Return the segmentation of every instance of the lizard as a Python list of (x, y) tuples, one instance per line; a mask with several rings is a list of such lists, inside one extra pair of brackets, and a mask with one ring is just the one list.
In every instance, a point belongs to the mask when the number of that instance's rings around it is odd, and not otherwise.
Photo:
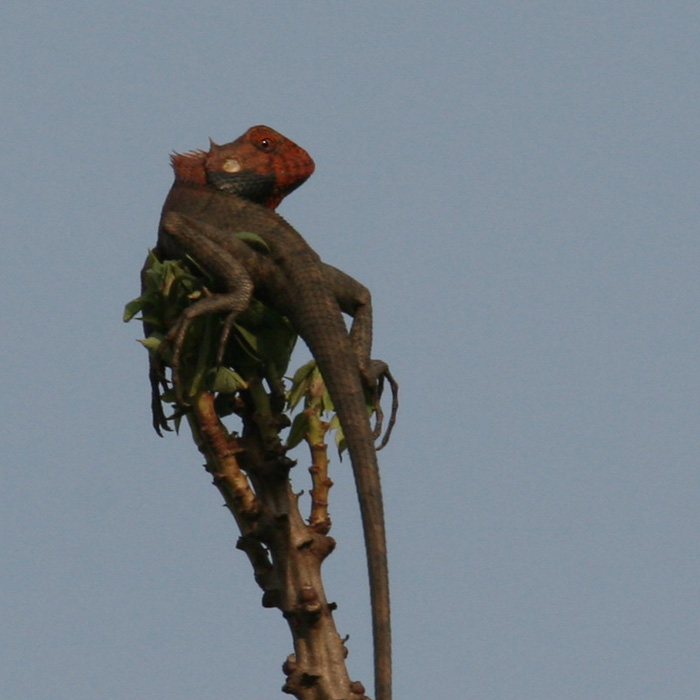
[[(370, 359), (372, 327), (371, 297), (368, 290), (345, 273), (324, 263), (297, 231), (271, 209), (283, 198), (313, 172), (313, 160), (300, 157), (303, 150), (267, 127), (254, 127), (236, 141), (221, 147), (211, 142), (209, 152), (197, 151), (173, 157), (175, 180), (164, 205), (160, 224), (157, 252), (161, 258), (191, 257), (219, 283), (215, 293), (196, 302), (179, 317), (166, 338), (173, 346), (173, 374), (176, 381), (179, 351), (189, 324), (197, 316), (217, 312), (227, 312), (219, 348), (220, 361), (228, 333), (237, 315), (246, 309), (253, 294), (271, 308), (287, 317), (300, 337), (307, 343), (318, 365), (332, 399), (344, 433), (358, 493), (368, 561), (372, 610), (376, 700), (391, 700), (391, 644), (388, 573), (383, 505), (373, 432), (366, 409), (365, 387), (376, 387), (385, 378), (396, 387), (385, 363)], [(254, 233), (268, 249), (263, 254), (235, 236), (239, 232)], [(269, 156), (261, 159), (266, 171), (247, 166), (245, 153), (253, 164), (257, 154)], [(294, 152), (298, 168), (291, 168), (284, 155)], [(345, 325), (343, 312), (354, 317), (349, 333)], [(240, 173), (253, 170), (247, 185)]]
[[(282, 199), (305, 182), (315, 170), (314, 161), (304, 149), (269, 127), (261, 125), (252, 127), (236, 140), (221, 147), (210, 139), (210, 151), (199, 150), (171, 156), (171, 164), (176, 176), (176, 183), (195, 183), (204, 186), (206, 181), (214, 188), (242, 197), (274, 210)], [(375, 392), (373, 408), (378, 419), (373, 431), (376, 438), (382, 431), (383, 413), (379, 402), (385, 377), (389, 380), (393, 393), (392, 412), (385, 434), (377, 449), (382, 449), (390, 439), (398, 406), (397, 396), (398, 386), (389, 372), (383, 373), (375, 369), (375, 381), (378, 374), (380, 382)], [(156, 363), (151, 368), (153, 426), (157, 433), (162, 436), (161, 430), (170, 430), (161, 407), (159, 386), (168, 389), (162, 378), (162, 367)], [(322, 263), (326, 275), (336, 284), (341, 279), (340, 286), (358, 284), (339, 270)], [(367, 326), (371, 333), (371, 307)], [(158, 245), (153, 252), (161, 258)], [(223, 351), (225, 335), (220, 346)], [(150, 330), (146, 323), (146, 336)], [(354, 310), (346, 310), (351, 316)], [(163, 212), (168, 208), (167, 200)], [(225, 328), (226, 336), (230, 329)]]
[[(233, 142), (220, 146), (210, 139), (209, 152), (198, 150), (182, 154), (173, 152), (170, 159), (177, 182), (190, 182), (206, 186), (205, 170), (215, 187), (257, 203), (270, 209), (275, 209), (284, 198), (307, 180), (315, 170), (315, 163), (309, 154), (301, 147), (269, 127), (259, 124), (251, 128)], [(153, 426), (159, 436), (163, 436), (162, 430), (171, 431), (162, 409), (159, 388), (167, 389), (163, 374), (163, 365), (154, 356), (149, 372)], [(152, 252), (159, 258), (164, 258), (158, 244)], [(148, 259), (142, 271), (142, 292), (145, 285), (143, 277), (149, 266)], [(144, 323), (145, 336), (150, 335), (150, 326)], [(163, 211), (168, 208), (167, 201)]]

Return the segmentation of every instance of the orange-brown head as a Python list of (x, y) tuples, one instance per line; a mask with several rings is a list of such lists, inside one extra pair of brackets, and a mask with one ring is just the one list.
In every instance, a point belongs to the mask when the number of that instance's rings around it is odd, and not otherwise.
[(220, 146), (210, 140), (210, 151), (194, 151), (183, 154), (174, 154), (170, 159), (177, 181), (225, 191), (274, 209), (284, 197), (305, 182), (315, 169), (314, 162), (305, 150), (269, 127), (260, 125), (251, 128), (235, 141)]

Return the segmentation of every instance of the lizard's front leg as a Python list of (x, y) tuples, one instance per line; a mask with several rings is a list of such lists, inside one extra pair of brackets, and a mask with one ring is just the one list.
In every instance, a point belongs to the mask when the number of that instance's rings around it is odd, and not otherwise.
[(356, 354), (361, 374), (365, 384), (373, 394), (373, 401), (376, 414), (376, 422), (373, 432), (376, 439), (382, 432), (383, 415), (380, 402), (385, 379), (389, 383), (392, 393), (392, 407), (389, 423), (383, 438), (377, 449), (382, 449), (388, 442), (394, 425), (398, 406), (398, 384), (391, 373), (386, 362), (371, 358), (372, 334), (373, 333), (371, 293), (366, 287), (344, 272), (328, 264), (323, 264), (324, 276), (342, 311), (352, 317), (352, 322), (349, 337)]
[[(179, 401), (182, 401), (179, 380), (180, 355), (187, 330), (193, 320), (202, 315), (223, 312), (227, 313), (224, 323), (217, 353), (217, 364), (221, 364), (229, 334), (236, 317), (249, 307), (254, 287), (253, 282), (243, 262), (229, 252), (231, 246), (229, 241), (228, 248), (220, 245), (221, 232), (213, 227), (176, 212), (168, 212), (163, 217), (161, 224), (164, 233), (175, 241), (179, 249), (190, 257), (213, 277), (226, 292), (213, 294), (197, 301), (185, 309), (167, 334), (165, 341), (173, 346), (172, 368), (174, 385)], [(243, 250), (246, 244), (241, 244)]]

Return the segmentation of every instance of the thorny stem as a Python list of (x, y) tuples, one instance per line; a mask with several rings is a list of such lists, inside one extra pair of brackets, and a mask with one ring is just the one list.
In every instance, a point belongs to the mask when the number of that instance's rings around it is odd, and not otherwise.
[(312, 458), (312, 465), (309, 469), (312, 479), (313, 486), (311, 490), (312, 505), (309, 523), (310, 527), (319, 533), (326, 534), (330, 531), (331, 522), (328, 510), (329, 491), (333, 484), (328, 475), (328, 466), (329, 462), (327, 453), (326, 434), (329, 428), (329, 424), (321, 419), (323, 408), (323, 395), (325, 390), (322, 380), (311, 385), (307, 401), (307, 405), (304, 411), (307, 421), (307, 427), (306, 440), (309, 445)]
[(240, 438), (229, 434), (216, 413), (213, 393), (202, 391), (195, 398), (188, 419), (196, 444), (206, 460), (206, 467), (242, 532), (237, 546), (245, 551), (253, 567), (256, 581), (263, 591), (263, 606), (280, 608), (293, 635), (294, 651), (282, 666), (287, 677), (283, 690), (301, 700), (366, 700), (362, 683), (350, 681), (345, 664), (346, 648), (336, 629), (332, 616), (335, 604), (327, 602), (321, 578), (321, 565), (336, 543), (322, 531), (321, 522), (330, 483), (327, 477), (327, 458), (320, 444), (313, 443), (314, 465), (314, 504), (312, 512), (319, 520), (311, 526), (306, 525), (298, 509), (298, 495), (293, 492), (288, 476), (291, 463), (280, 444), (272, 445), (268, 427), (275, 424), (274, 416), (268, 415), (269, 401), (255, 401), (255, 411), (243, 416), (244, 434)]

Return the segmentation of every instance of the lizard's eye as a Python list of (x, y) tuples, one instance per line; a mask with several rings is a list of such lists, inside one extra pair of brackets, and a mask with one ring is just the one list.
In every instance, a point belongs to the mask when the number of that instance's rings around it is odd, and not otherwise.
[(271, 139), (267, 138), (263, 138), (257, 143), (261, 151), (269, 152), (273, 150), (273, 143)]

